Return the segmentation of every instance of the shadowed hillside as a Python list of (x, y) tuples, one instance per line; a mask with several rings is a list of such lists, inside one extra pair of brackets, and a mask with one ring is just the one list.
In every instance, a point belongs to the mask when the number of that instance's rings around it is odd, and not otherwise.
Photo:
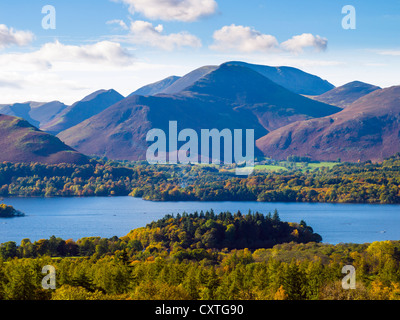
[(293, 123), (272, 132), (257, 141), (257, 146), (268, 156), (278, 159), (285, 159), (290, 155), (308, 156), (317, 160), (335, 160), (340, 157), (342, 161), (353, 161), (353, 162), (370, 160), (375, 161), (380, 161), (400, 151), (400, 85), (388, 88), (374, 91), (358, 100), (340, 112), (331, 116)]
[(69, 147), (63, 143), (56, 137), (41, 131), (31, 125), (26, 121), (22, 119), (6, 115), (0, 115), (0, 161), (19, 162), (39, 162), (48, 164), (69, 163), (83, 164), (88, 162), (88, 158)]

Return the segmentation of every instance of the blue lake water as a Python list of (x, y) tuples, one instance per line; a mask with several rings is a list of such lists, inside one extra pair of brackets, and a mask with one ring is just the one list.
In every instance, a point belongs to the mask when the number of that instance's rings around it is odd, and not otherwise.
[(0, 243), (14, 241), (19, 244), (22, 239), (28, 238), (32, 241), (48, 238), (53, 235), (66, 239), (72, 239), (77, 240), (83, 237), (93, 236), (108, 237), (125, 235), (131, 230), (143, 226), (162, 217), (166, 214), (172, 214), (212, 209), (217, 213), (224, 211), (247, 213), (249, 210), (266, 214), (277, 209), (282, 221), (299, 222), (303, 220), (322, 236), (323, 242), (335, 244), (341, 242), (361, 243), (388, 240), (400, 240), (400, 205), (340, 204), (310, 203), (272, 203), (250, 202), (151, 202), (131, 197), (93, 197), (91, 198), (13, 198), (5, 199), (4, 203), (11, 205), (25, 213), (25, 217), (6, 219), (0, 219)]

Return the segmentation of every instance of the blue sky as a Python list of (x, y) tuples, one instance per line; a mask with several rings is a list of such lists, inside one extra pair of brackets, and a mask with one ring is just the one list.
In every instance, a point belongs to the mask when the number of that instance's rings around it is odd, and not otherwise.
[[(400, 65), (400, 0), (381, 1), (361, 0), (342, 1), (334, 0), (282, 0), (278, 1), (260, 0), (101, 0), (94, 1), (60, 0), (37, 1), (27, 0), (1, 1), (0, 6), (0, 103), (60, 100), (66, 103), (71, 103), (96, 90), (113, 88), (126, 96), (141, 86), (161, 79), (170, 75), (182, 75), (201, 65), (218, 64), (231, 60), (238, 60), (269, 65), (290, 65), (320, 76), (338, 86), (353, 80), (364, 81), (385, 87), (400, 84), (398, 77)], [(342, 8), (346, 5), (352, 5), (356, 10), (356, 30), (346, 30), (342, 29)], [(56, 10), (56, 30), (46, 30), (42, 28), (42, 8), (46, 5), (52, 5)]]

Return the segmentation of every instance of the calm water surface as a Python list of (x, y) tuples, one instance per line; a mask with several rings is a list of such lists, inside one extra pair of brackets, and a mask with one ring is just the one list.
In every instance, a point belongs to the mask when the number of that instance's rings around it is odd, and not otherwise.
[(0, 219), (0, 243), (14, 241), (19, 244), (22, 239), (28, 238), (34, 241), (52, 236), (77, 240), (83, 237), (93, 236), (108, 237), (125, 235), (131, 230), (143, 226), (168, 214), (172, 214), (212, 209), (217, 213), (225, 211), (246, 213), (250, 210), (266, 214), (277, 209), (282, 221), (299, 222), (303, 219), (318, 233), (322, 236), (323, 242), (335, 244), (342, 242), (360, 243), (387, 240), (400, 240), (400, 205), (339, 204), (311, 203), (271, 203), (249, 202), (151, 202), (131, 197), (95, 197), (91, 198), (7, 198), (3, 202), (25, 212), (26, 217), (7, 219)]

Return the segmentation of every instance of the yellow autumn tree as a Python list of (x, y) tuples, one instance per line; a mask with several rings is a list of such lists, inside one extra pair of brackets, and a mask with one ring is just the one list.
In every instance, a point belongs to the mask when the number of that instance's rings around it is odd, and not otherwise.
[(390, 298), (391, 292), (391, 288), (386, 286), (379, 280), (374, 280), (371, 284), (371, 288), (369, 291), (369, 292), (371, 299), (376, 300), (387, 300)]
[(278, 290), (276, 292), (274, 296), (274, 300), (285, 300), (287, 299), (287, 295), (283, 287), (284, 286), (280, 286)]
[(52, 296), (52, 300), (106, 300), (108, 297), (99, 291), (91, 292), (82, 287), (76, 287), (68, 285), (63, 285), (63, 286), (59, 288), (54, 292)]

